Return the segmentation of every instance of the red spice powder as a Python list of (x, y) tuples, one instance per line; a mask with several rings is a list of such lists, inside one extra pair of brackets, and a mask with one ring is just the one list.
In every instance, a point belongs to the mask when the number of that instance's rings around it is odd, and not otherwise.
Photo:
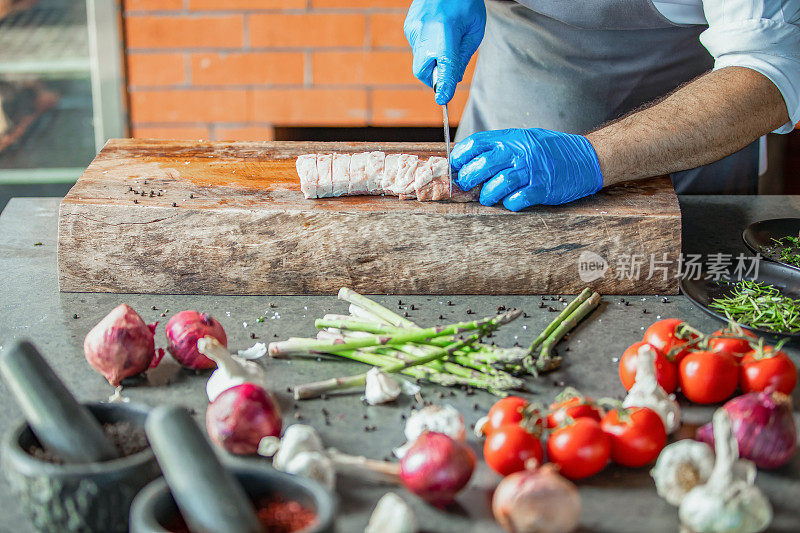
[[(273, 496), (267, 496), (254, 501), (258, 518), (267, 533), (292, 533), (308, 527), (317, 519), (315, 513), (300, 504), (301, 503)], [(170, 533), (192, 533), (181, 515), (177, 514), (165, 527)]]

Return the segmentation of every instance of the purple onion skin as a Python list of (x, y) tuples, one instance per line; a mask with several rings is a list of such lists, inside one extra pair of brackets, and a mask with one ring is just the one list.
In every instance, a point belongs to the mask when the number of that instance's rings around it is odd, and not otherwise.
[(173, 357), (181, 366), (197, 370), (216, 368), (216, 363), (199, 352), (197, 348), (197, 341), (206, 336), (211, 336), (217, 339), (223, 346), (227, 347), (227, 339), (226, 334), (222, 326), (216, 319), (205, 313), (189, 310), (178, 313), (170, 318), (165, 327), (165, 332), (168, 342), (168, 350)]
[(282, 418), (278, 407), (268, 392), (253, 383), (244, 383), (224, 391), (208, 406), (206, 414), (206, 427), (211, 440), (231, 453), (239, 455), (255, 455), (262, 438), (268, 436), (280, 437), (282, 426)]
[[(753, 461), (758, 468), (770, 469), (783, 466), (794, 456), (797, 445), (797, 432), (792, 412), (791, 402), (788, 396), (778, 392), (754, 392), (741, 395), (728, 401), (723, 405), (731, 419), (733, 431), (737, 439), (740, 457)], [(696, 439), (714, 447), (712, 424), (708, 423), (697, 430)]]
[(104, 376), (112, 386), (119, 386), (123, 379), (142, 373), (158, 362), (154, 357), (154, 333), (156, 324), (147, 325), (136, 311), (126, 304), (120, 304), (101, 320), (86, 336), (84, 342), (84, 351), (86, 359), (93, 368)]
[(425, 431), (418, 438), (400, 461), (400, 477), (406, 489), (432, 504), (442, 508), (453, 502), (456, 494), (467, 485), (472, 475), (476, 460), (474, 452), (465, 444), (442, 433)]

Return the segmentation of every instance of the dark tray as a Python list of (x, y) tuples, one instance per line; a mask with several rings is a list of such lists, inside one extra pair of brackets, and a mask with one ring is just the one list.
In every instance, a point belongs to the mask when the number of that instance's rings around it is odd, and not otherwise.
[[(740, 278), (732, 278), (728, 276), (721, 276), (720, 282), (709, 279), (705, 279), (706, 273), (702, 271), (700, 279), (680, 279), (680, 288), (682, 293), (706, 313), (727, 323), (728, 318), (707, 306), (712, 299), (727, 295), (730, 290), (723, 281), (736, 281), (743, 279), (773, 285), (785, 295), (794, 298), (800, 298), (800, 269), (787, 266), (781, 263), (769, 261), (760, 261), (757, 276), (747, 275)], [(772, 331), (752, 327), (742, 324), (742, 327), (772, 340), (787, 338), (791, 339), (793, 343), (800, 341), (800, 333), (776, 333)]]
[(743, 240), (747, 247), (755, 253), (759, 253), (765, 258), (781, 264), (793, 269), (800, 270), (800, 267), (788, 264), (780, 260), (778, 254), (767, 251), (769, 249), (774, 247), (773, 238), (778, 239), (788, 236), (797, 236), (800, 231), (800, 218), (780, 218), (759, 221), (751, 224), (744, 229), (742, 236)]

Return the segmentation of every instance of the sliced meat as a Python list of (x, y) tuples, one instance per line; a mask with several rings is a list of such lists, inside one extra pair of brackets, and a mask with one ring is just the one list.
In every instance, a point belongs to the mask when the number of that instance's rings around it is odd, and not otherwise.
[(350, 178), (350, 166), (351, 158), (350, 154), (340, 154), (338, 153), (333, 155), (332, 172), (332, 196), (336, 197), (348, 194)]
[(397, 173), (394, 183), (389, 190), (406, 198), (414, 194), (414, 176), (420, 159), (415, 155), (405, 154), (400, 154)]
[(482, 185), (479, 185), (473, 188), (468, 191), (462, 191), (458, 186), (454, 184), (453, 189), (453, 196), (449, 199), (453, 202), (462, 203), (469, 202), (478, 201)]
[(355, 195), (365, 194), (368, 192), (366, 171), (366, 167), (369, 153), (365, 152), (358, 153), (354, 153), (350, 155), (350, 176), (348, 194)]
[(380, 194), (382, 191), (382, 183), (384, 176), (385, 163), (386, 153), (379, 151), (372, 151), (368, 155), (366, 167), (367, 194)]
[(332, 166), (333, 158), (333, 154), (317, 154), (318, 188), (317, 198), (323, 198), (333, 196)]
[(394, 153), (392, 154), (387, 154), (385, 158), (384, 175), (381, 184), (381, 188), (384, 192), (389, 193), (391, 188), (395, 182), (397, 177), (398, 166), (401, 154)]
[(300, 181), (301, 190), (306, 199), (314, 198), (318, 198), (318, 185), (319, 175), (317, 169), (317, 154), (305, 154), (297, 157), (296, 164), (296, 168)]
[(450, 194), (450, 186), (448, 172), (448, 162), (446, 158), (435, 156), (428, 158), (425, 165), (419, 165), (415, 176), (415, 187), (417, 199), (423, 201), (436, 201), (449, 198)]

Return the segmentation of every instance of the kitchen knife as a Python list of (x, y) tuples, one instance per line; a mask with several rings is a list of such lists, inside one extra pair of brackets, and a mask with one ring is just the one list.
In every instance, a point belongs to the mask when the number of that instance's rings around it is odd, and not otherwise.
[[(448, 111), (447, 104), (442, 105), (444, 138), (446, 146), (446, 155), (448, 163), (449, 194), (452, 199), (452, 189), (453, 185), (452, 174), (452, 170), (450, 164), (450, 135)], [(434, 92), (435, 94), (438, 83), (438, 65), (434, 66), (432, 75)]]

